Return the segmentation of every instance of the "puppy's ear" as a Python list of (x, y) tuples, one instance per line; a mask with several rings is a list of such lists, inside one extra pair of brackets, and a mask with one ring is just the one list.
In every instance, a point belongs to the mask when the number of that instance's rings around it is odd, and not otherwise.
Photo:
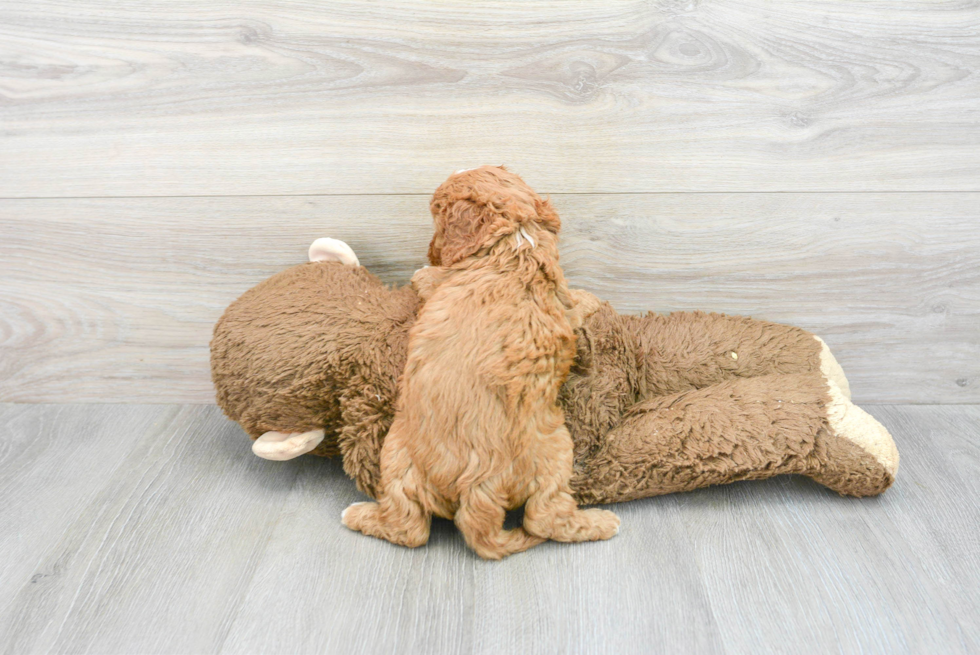
[(433, 237), (433, 238), (430, 242), (428, 250), (428, 261), (431, 266), (442, 266), (442, 259), (440, 241), (441, 243), (441, 235), (437, 232)]
[(450, 266), (476, 253), (482, 248), (492, 244), (496, 236), (504, 234), (515, 224), (505, 209), (494, 207), (487, 203), (480, 203), (467, 199), (457, 199), (447, 207), (440, 202), (433, 202), (431, 208), (437, 224), (436, 234), (430, 244), (429, 255), (430, 261), (438, 257), (441, 266)]
[(543, 199), (537, 198), (535, 201), (535, 208), (538, 218), (537, 220), (542, 227), (557, 235), (560, 230), (561, 224), (560, 218), (554, 209), (549, 199)]

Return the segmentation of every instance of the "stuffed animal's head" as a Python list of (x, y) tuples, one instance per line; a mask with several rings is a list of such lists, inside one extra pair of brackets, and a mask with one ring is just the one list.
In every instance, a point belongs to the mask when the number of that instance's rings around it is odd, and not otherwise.
[(428, 253), (430, 264), (437, 266), (450, 266), (493, 245), (502, 238), (523, 228), (536, 225), (557, 235), (560, 228), (560, 220), (549, 201), (541, 198), (517, 175), (500, 166), (483, 166), (478, 168), (457, 172), (437, 189), (430, 203), (430, 209), (434, 219), (435, 231)]

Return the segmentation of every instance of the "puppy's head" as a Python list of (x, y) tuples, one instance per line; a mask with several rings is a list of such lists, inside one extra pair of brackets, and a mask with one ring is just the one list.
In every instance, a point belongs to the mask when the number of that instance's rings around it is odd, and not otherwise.
[(525, 226), (537, 225), (557, 235), (560, 228), (560, 219), (548, 201), (541, 198), (518, 176), (499, 166), (483, 166), (478, 168), (459, 172), (453, 175), (437, 189), (430, 203), (430, 209), (434, 219), (435, 232), (427, 254), (431, 265), (450, 266), (494, 244), (501, 238)]

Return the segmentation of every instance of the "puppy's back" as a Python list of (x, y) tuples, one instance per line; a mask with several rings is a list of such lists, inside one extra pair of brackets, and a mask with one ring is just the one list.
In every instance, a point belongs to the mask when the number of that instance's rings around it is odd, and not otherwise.
[[(555, 407), (558, 391), (567, 374), (574, 352), (574, 335), (558, 299), (544, 284), (534, 291), (511, 273), (483, 269), (475, 271), (459, 271), (439, 286), (424, 306), (410, 335), (408, 360), (404, 375), (400, 409), (421, 432), (414, 457), (421, 457), (431, 481), (438, 486), (458, 487), (460, 480), (491, 476), (506, 466), (525, 449), (528, 430), (532, 430), (542, 410)], [(555, 417), (543, 417), (551, 423)]]

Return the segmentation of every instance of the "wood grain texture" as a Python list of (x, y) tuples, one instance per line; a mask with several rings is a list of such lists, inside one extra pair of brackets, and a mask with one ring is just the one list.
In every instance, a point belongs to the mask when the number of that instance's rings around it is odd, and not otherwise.
[(339, 522), (340, 511), (359, 496), (336, 461), (307, 458), (277, 464), (253, 458), (246, 436), (211, 406), (0, 406), (0, 476), (7, 499), (0, 507), (4, 556), (0, 561), (0, 651), (14, 653), (429, 653), (567, 652), (572, 653), (910, 652), (965, 653), (980, 649), (980, 561), (976, 527), (980, 520), (980, 406), (877, 406), (871, 410), (892, 432), (904, 459), (895, 486), (877, 499), (844, 499), (804, 478), (786, 477), (618, 504), (623, 530), (609, 543), (546, 544), (498, 563), (478, 560), (449, 521), (436, 521), (429, 545), (412, 551), (347, 531)]
[[(296, 474), (290, 467), (269, 468), (255, 457), (242, 457), (249, 441), (213, 407), (119, 406), (112, 411), (98, 405), (75, 407), (37, 405), (24, 412), (12, 426), (4, 423), (3, 436), (12, 449), (36, 442), (45, 445), (47, 457), (34, 459), (26, 468), (4, 465), (2, 480), (16, 473), (14, 509), (49, 523), (42, 539), (31, 527), (36, 518), (18, 525), (20, 546), (31, 553), (24, 563), (4, 557), (4, 569), (14, 568), (3, 588), (0, 649), (6, 653), (172, 653), (215, 652), (226, 635)], [(74, 469), (73, 476), (59, 479), (57, 492), (46, 483), (53, 467)], [(75, 449), (89, 461), (69, 462)], [(59, 446), (70, 440), (81, 442), (59, 453)], [(4, 520), (12, 508), (3, 506)], [(104, 461), (90, 461), (108, 453)]]
[[(65, 528), (97, 500), (108, 476), (119, 469), (138, 442), (148, 435), (158, 435), (168, 418), (177, 413), (177, 407), (165, 406), (151, 412), (139, 407), (94, 405), (89, 409), (65, 406), (23, 405), (2, 405), (0, 409), (0, 472), (0, 492), (4, 505), (0, 517), (0, 550), (3, 554), (3, 565), (0, 569), (0, 610), (6, 615), (13, 611), (11, 590), (20, 589), (26, 581), (33, 588), (44, 589), (58, 570), (71, 561), (71, 555), (47, 568), (41, 565), (38, 544), (55, 544), (62, 539)], [(107, 426), (124, 425), (139, 437), (127, 442), (118, 431), (106, 438)], [(1, 629), (0, 649), (14, 634)]]
[[(564, 219), (562, 262), (571, 283), (607, 299), (621, 312), (707, 310), (747, 315), (802, 326), (824, 337), (844, 366), (857, 402), (970, 403), (980, 401), (980, 204), (980, 194), (700, 194), (568, 195), (553, 198)], [(307, 247), (315, 237), (331, 236), (349, 241), (365, 265), (387, 282), (403, 284), (423, 262), (431, 227), (426, 196), (37, 200), (0, 200), (0, 401), (213, 402), (207, 353), (212, 326), (226, 306), (248, 288), (285, 267), (304, 261)]]
[(549, 2), (494, 2), (475, 8), (454, 2), (242, 2), (50, 0), (26, 3), (7, 0), (0, 7), (0, 197), (381, 193), (428, 193), (453, 169), (486, 163), (510, 163), (544, 192), (980, 190), (980, 73), (980, 4), (971, 0), (843, 3), (825, 0), (773, 4), (767, 1), (591, 1), (560, 8)]

